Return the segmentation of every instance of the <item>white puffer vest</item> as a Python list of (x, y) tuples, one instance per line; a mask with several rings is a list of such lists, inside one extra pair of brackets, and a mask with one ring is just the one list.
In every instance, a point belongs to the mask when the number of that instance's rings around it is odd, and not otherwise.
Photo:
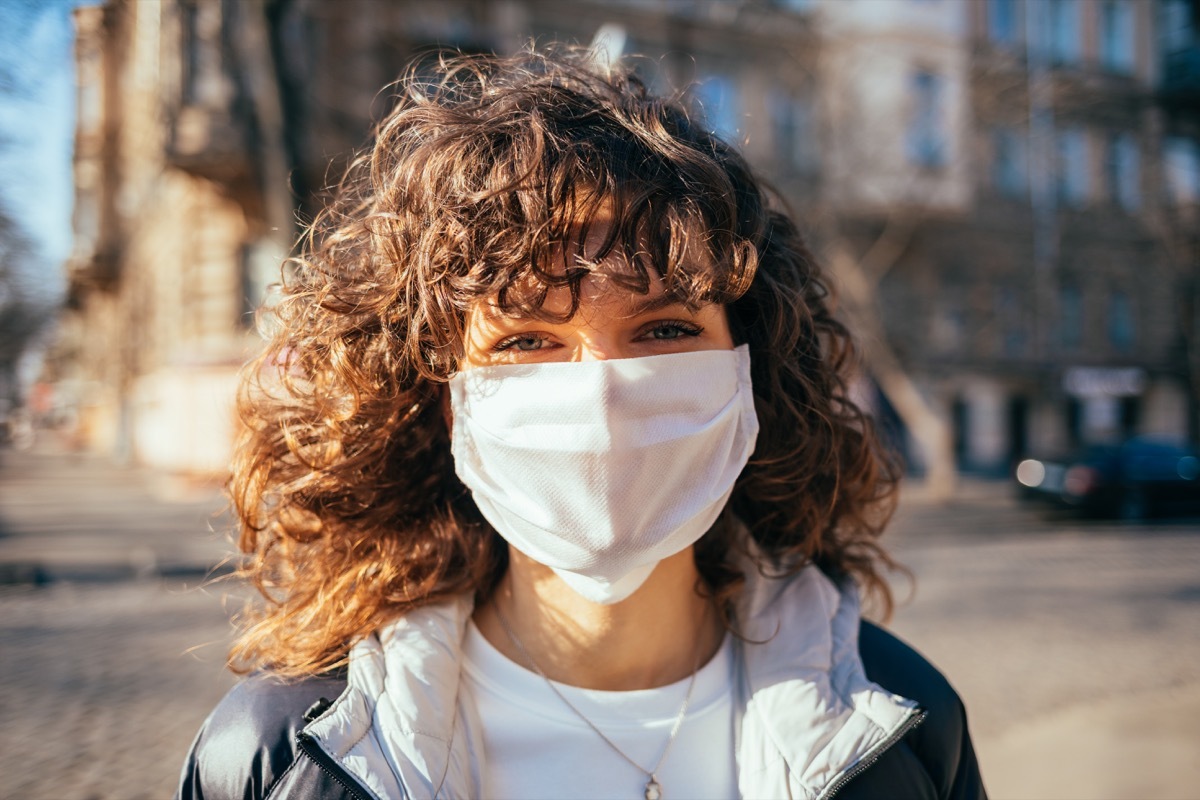
[[(866, 679), (858, 648), (860, 613), (857, 589), (849, 583), (840, 589), (814, 566), (787, 578), (764, 578), (753, 568), (746, 570), (747, 582), (737, 608), (743, 639), (735, 639), (735, 709), (736, 761), (742, 798), (788, 797), (812, 800), (829, 796), (921, 719), (916, 703), (892, 694)], [(347, 691), (318, 719), (305, 728), (326, 753), (380, 798), (480, 798), (485, 755), (478, 720), (470, 703), (459, 703), (463, 638), (472, 607), (469, 597), (415, 611), (352, 650)]]

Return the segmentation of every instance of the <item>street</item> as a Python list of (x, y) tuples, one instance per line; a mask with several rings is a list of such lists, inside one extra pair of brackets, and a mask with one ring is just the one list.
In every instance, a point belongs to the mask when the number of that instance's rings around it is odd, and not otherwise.
[(994, 798), (1200, 798), (1200, 765), (1194, 756), (1200, 746), (1200, 522), (1193, 520), (1131, 524), (1049, 518), (1013, 502), (1009, 493), (994, 486), (967, 487), (967, 496), (947, 509), (913, 501), (901, 510), (892, 530), (894, 552), (917, 574), (917, 592), (911, 603), (898, 611), (892, 627), (944, 670), (966, 701), (985, 779)]
[[(1191, 519), (1138, 525), (1056, 519), (1015, 503), (1004, 484), (968, 483), (948, 507), (931, 504), (913, 487), (885, 540), (916, 576), (916, 594), (898, 577), (899, 609), (891, 626), (944, 670), (966, 701), (986, 783), (994, 798), (1200, 798), (1200, 612), (1200, 523)], [(204, 586), (206, 572), (223, 557), (228, 519), (216, 487), (166, 482), (148, 473), (44, 447), (27, 454), (0, 450), (0, 766), (4, 797), (78, 800), (169, 797), (191, 738), (208, 710), (235, 679), (222, 668), (229, 618), (245, 595), (227, 583)]]

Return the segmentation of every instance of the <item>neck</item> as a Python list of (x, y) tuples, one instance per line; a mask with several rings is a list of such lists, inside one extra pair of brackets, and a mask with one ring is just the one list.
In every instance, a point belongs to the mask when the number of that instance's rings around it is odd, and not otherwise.
[(570, 589), (553, 571), (511, 548), (509, 569), (491, 601), (477, 608), (474, 619), (482, 634), (509, 659), (528, 668), (533, 668), (507, 634), (496, 612), (498, 608), (537, 666), (552, 680), (581, 688), (618, 691), (654, 688), (682, 680), (714, 655), (723, 637), (723, 628), (709, 601), (695, 592), (699, 578), (691, 548), (660, 562), (645, 584), (624, 601), (609, 606), (592, 603)]

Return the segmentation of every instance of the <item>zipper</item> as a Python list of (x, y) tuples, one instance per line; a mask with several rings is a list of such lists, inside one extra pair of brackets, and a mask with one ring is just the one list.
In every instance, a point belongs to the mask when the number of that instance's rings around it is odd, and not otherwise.
[(818, 800), (828, 800), (840, 791), (846, 784), (873, 765), (883, 754), (924, 721), (927, 716), (927, 711), (919, 710), (907, 718), (903, 724), (859, 761), (822, 793), (818, 796)]
[(297, 740), (300, 747), (309, 758), (315, 762), (320, 769), (331, 777), (347, 791), (351, 797), (357, 800), (375, 800), (373, 794), (363, 786), (343, 768), (334, 761), (320, 746), (314, 737), (310, 734), (302, 732), (297, 735)]

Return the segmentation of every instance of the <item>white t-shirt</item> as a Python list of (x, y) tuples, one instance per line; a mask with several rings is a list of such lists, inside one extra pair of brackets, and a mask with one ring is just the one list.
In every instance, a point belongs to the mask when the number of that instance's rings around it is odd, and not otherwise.
[[(642, 799), (648, 778), (614, 751), (549, 688), (542, 677), (508, 659), (491, 645), (472, 622), (468, 626), (464, 647), (466, 702), (474, 702), (482, 723), (485, 754), (483, 797), (498, 800), (588, 798)], [(656, 773), (664, 798), (730, 798), (738, 795), (734, 757), (732, 687), (732, 647), (728, 635), (715, 657), (698, 671), (688, 711), (669, 754)], [(587, 690), (556, 683), (556, 688), (635, 762), (650, 770), (662, 753), (688, 690), (690, 678), (656, 689), (632, 691)]]

